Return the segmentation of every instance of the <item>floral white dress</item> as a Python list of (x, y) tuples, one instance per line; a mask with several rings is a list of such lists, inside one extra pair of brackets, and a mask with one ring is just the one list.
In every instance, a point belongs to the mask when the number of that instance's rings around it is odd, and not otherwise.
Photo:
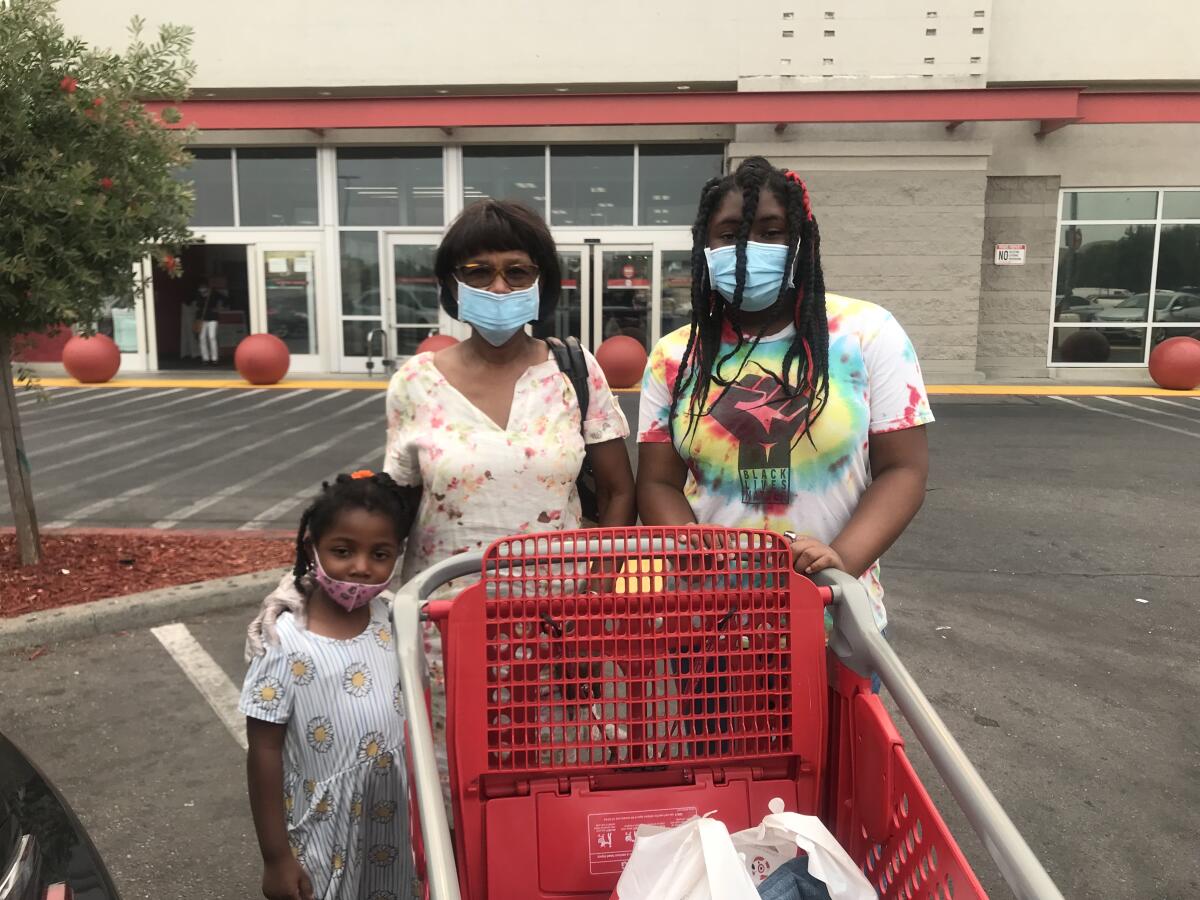
[[(514, 534), (575, 529), (581, 524), (580, 505), (575, 483), (584, 458), (585, 445), (626, 438), (630, 428), (596, 359), (584, 350), (589, 373), (588, 416), (581, 429), (580, 410), (574, 388), (549, 352), (546, 361), (529, 367), (516, 384), (507, 428), (501, 427), (452, 386), (436, 366), (431, 352), (413, 356), (393, 375), (387, 395), (388, 432), (385, 471), (401, 485), (423, 485), (424, 490), (416, 519), (408, 539), (402, 573), (404, 582), (429, 566), (460, 552), (484, 549), (496, 539)], [(425, 633), (425, 648), (432, 688), (432, 720), (444, 791), (446, 787), (444, 676), (439, 636), (432, 627)]]
[(484, 548), (500, 537), (519, 533), (573, 529), (580, 525), (580, 506), (575, 484), (584, 457), (585, 445), (626, 438), (630, 428), (595, 358), (585, 351), (590, 378), (588, 415), (583, 433), (575, 390), (552, 357), (527, 369), (517, 382), (507, 427), (500, 427), (447, 381), (427, 352), (412, 357), (392, 377), (387, 396), (388, 436), (385, 469), (400, 485), (424, 485), (424, 494), (408, 541), (402, 574), (405, 580), (434, 563), (460, 552)]
[(409, 837), (407, 780), (403, 756), (404, 707), (387, 603), (378, 598), (372, 602), (369, 626), (355, 638), (342, 640), (317, 635), (300, 626), (291, 612), (282, 613), (277, 622), (278, 642), (268, 642), (264, 654), (252, 658), (245, 680), (239, 708), (248, 717), (288, 726), (284, 746), (284, 795), (289, 842), (312, 879), (315, 897), (325, 900), (393, 900), (410, 895), (414, 875)]

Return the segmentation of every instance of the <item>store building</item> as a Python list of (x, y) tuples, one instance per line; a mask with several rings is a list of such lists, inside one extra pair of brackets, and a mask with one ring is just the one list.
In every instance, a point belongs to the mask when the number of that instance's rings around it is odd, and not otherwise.
[(1106, 0), (837, 0), (724, 4), (708, 0), (510, 5), (467, 0), (434, 5), (362, 0), (354, 5), (113, 0), (60, 0), (65, 27), (95, 44), (120, 46), (129, 16), (193, 25), (199, 71), (183, 116), (199, 129), (194, 140), (195, 234), (180, 281), (154, 277), (153, 290), (106, 321), (126, 354), (125, 372), (188, 366), (187, 305), (204, 279), (221, 302), (220, 342), (226, 355), (246, 332), (272, 331), (289, 343), (295, 372), (362, 372), (382, 357), (403, 357), (433, 330), (464, 333), (438, 309), (431, 260), (442, 230), (464, 206), (482, 197), (519, 198), (543, 212), (563, 252), (566, 289), (555, 327), (594, 346), (613, 333), (631, 334), (647, 344), (688, 320), (690, 227), (700, 184), (747, 156), (760, 153), (803, 174), (813, 191), (829, 289), (881, 302), (912, 334), (931, 382), (1038, 377), (1144, 379), (1148, 352), (1163, 336), (1200, 330), (1200, 63), (1192, 38), (1200, 14), (1188, 0), (1129, 5)]

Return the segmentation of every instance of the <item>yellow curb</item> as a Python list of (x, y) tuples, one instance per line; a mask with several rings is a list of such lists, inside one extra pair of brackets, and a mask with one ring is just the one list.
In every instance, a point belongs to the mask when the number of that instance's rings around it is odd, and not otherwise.
[(1094, 386), (1061, 384), (1053, 385), (977, 385), (928, 385), (927, 392), (932, 395), (993, 396), (1169, 396), (1200, 397), (1200, 390), (1187, 391), (1171, 390), (1148, 386)]
[(385, 390), (390, 382), (388, 378), (372, 381), (319, 379), (313, 380), (286, 380), (270, 385), (254, 385), (240, 379), (180, 379), (158, 378), (119, 378), (109, 382), (96, 384), (85, 384), (67, 377), (42, 377), (35, 380), (44, 387), (100, 388), (179, 388), (210, 389), (214, 388), (231, 389), (322, 389)]
[[(84, 384), (66, 377), (43, 377), (36, 380), (44, 387), (101, 388), (267, 389), (284, 390), (386, 390), (389, 380), (385, 378), (373, 381), (325, 379), (301, 380), (287, 380), (271, 385), (253, 385), (239, 379), (209, 379), (121, 378), (102, 384)], [(1130, 396), (1200, 397), (1200, 390), (1184, 391), (1147, 386), (1103, 386), (1059, 384), (1039, 385), (966, 384), (927, 385), (929, 395), (986, 396)], [(640, 388), (614, 388), (613, 393), (640, 393)]]

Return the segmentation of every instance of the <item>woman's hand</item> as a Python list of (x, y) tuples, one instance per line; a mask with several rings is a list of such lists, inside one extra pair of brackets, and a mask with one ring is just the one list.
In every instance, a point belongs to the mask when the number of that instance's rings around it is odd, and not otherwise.
[(845, 571), (845, 564), (839, 553), (830, 546), (809, 537), (800, 537), (793, 540), (790, 545), (793, 569), (800, 574), (810, 575), (829, 568)]
[(267, 864), (264, 868), (262, 891), (267, 900), (313, 900), (313, 890), (311, 880), (302, 865), (289, 852), (282, 858)]

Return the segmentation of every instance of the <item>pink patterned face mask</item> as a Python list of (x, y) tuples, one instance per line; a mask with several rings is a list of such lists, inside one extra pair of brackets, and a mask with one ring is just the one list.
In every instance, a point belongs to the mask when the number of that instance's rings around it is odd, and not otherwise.
[(363, 584), (338, 580), (331, 577), (323, 569), (318, 554), (314, 552), (315, 568), (313, 575), (317, 583), (331, 600), (348, 611), (353, 611), (368, 604), (386, 589), (390, 583), (390, 578), (379, 584)]

